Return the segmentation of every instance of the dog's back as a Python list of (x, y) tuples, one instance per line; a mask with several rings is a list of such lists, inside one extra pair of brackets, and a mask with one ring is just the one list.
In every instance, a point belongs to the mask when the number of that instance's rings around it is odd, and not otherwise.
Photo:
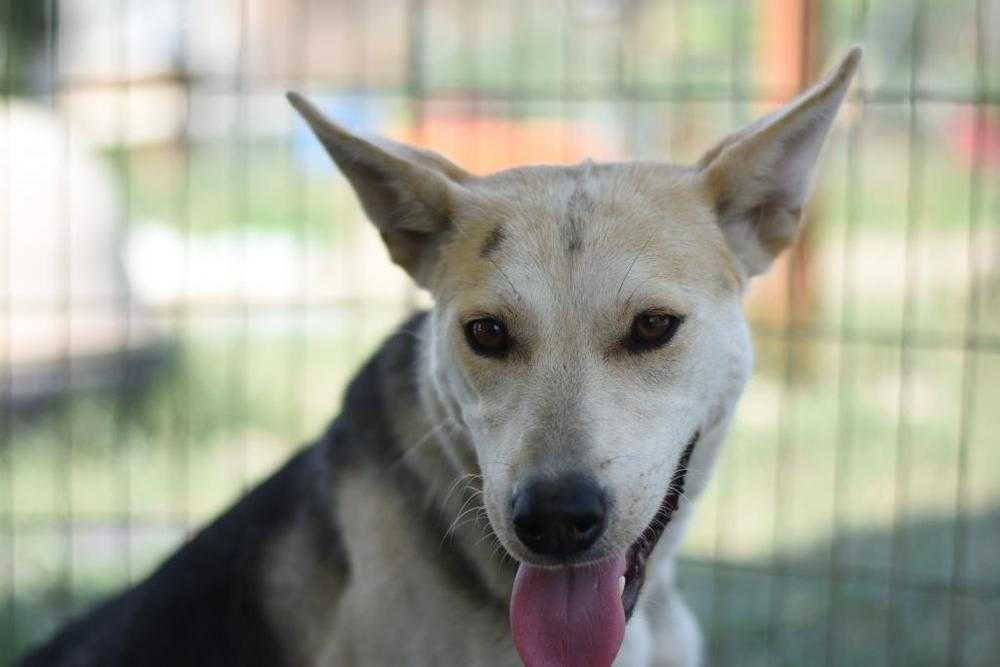
[[(63, 630), (57, 637), (24, 659), (24, 666), (61, 665), (272, 665), (283, 663), (278, 640), (264, 616), (261, 573), (266, 548), (273, 537), (310, 509), (310, 497), (319, 469), (315, 464), (316, 448), (308, 448), (291, 459), (285, 466), (192, 539), (143, 583), (118, 595)], [(333, 539), (333, 527), (326, 523)]]

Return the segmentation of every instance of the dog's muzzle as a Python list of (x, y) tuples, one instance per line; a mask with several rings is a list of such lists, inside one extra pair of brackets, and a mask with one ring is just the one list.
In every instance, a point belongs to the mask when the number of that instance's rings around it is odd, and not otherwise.
[(688, 442), (675, 468), (665, 495), (652, 521), (628, 549), (600, 561), (577, 565), (565, 564), (585, 553), (598, 539), (605, 529), (606, 503), (596, 482), (579, 473), (552, 480), (531, 480), (512, 500), (513, 521), (518, 538), (532, 553), (557, 561), (554, 567), (521, 563), (516, 574), (511, 601), (511, 623), (514, 641), (520, 656), (527, 666), (588, 664), (606, 667), (611, 665), (623, 641), (625, 624), (634, 611), (644, 582), (646, 563), (679, 506), (691, 457), (701, 433), (697, 431)]

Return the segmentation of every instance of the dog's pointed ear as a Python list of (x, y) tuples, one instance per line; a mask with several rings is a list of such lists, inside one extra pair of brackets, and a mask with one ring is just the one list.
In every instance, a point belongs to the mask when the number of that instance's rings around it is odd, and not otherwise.
[(750, 276), (762, 273), (779, 253), (794, 240), (821, 147), (859, 63), (862, 51), (855, 46), (831, 74), (786, 106), (725, 139), (703, 156), (698, 165), (729, 246)]
[(378, 229), (394, 262), (407, 271), (420, 286), (430, 287), (438, 245), (453, 229), (451, 210), (456, 192), (470, 175), (438, 154), (384, 139), (368, 140), (352, 134), (326, 118), (319, 109), (299, 94), (290, 91), (287, 96), (290, 103), (302, 116), (353, 187), (368, 217)]

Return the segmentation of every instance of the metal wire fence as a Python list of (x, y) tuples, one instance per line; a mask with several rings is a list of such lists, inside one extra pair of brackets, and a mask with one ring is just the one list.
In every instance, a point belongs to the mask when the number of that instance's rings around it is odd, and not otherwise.
[(684, 547), (679, 581), (704, 629), (708, 665), (796, 664), (990, 665), (1000, 663), (1000, 418), (1000, 3), (992, 0), (874, 2), (619, 0), (536, 2), (237, 0), (203, 3), (192, 0), (5, 0), (1, 176), (3, 369), (0, 457), (0, 662), (5, 663), (104, 594), (140, 579), (190, 532), (275, 466), (335, 414), (344, 382), (406, 311), (427, 303), (388, 262), (348, 189), (283, 103), (285, 89), (302, 89), (346, 125), (429, 146), (480, 172), (523, 162), (642, 158), (692, 160), (718, 138), (798, 91), (852, 42), (866, 45), (866, 62), (827, 147), (804, 234), (794, 251), (747, 296), (758, 365), (709, 493)]

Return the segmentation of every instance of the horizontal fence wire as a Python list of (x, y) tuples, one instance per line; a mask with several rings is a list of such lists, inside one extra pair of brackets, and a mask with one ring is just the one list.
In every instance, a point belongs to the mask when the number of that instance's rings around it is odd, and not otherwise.
[[(719, 103), (768, 104), (787, 101), (787, 93), (760, 86), (741, 85), (738, 90), (727, 89), (714, 82), (689, 81), (682, 84), (657, 84), (639, 85), (618, 82), (583, 86), (569, 81), (556, 93), (549, 86), (485, 87), (451, 84), (423, 84), (418, 88), (389, 84), (365, 84), (335, 79), (312, 78), (305, 80), (277, 78), (273, 80), (255, 80), (245, 83), (240, 90), (240, 96), (270, 98), (297, 87), (334, 92), (347, 96), (394, 97), (403, 96), (422, 101), (539, 102), (608, 102), (619, 98), (640, 102), (663, 103)], [(57, 87), (62, 92), (122, 91), (132, 88), (176, 85), (188, 88), (200, 95), (213, 96), (234, 96), (234, 89), (231, 77), (198, 75), (181, 78), (157, 77), (130, 79), (113, 78), (95, 79), (72, 77), (63, 79)], [(1000, 105), (1000, 92), (985, 89), (974, 94), (939, 90), (917, 86), (913, 90), (888, 87), (852, 90), (844, 102), (850, 106), (863, 97), (865, 104), (893, 106), (906, 105), (913, 101), (931, 105)]]

